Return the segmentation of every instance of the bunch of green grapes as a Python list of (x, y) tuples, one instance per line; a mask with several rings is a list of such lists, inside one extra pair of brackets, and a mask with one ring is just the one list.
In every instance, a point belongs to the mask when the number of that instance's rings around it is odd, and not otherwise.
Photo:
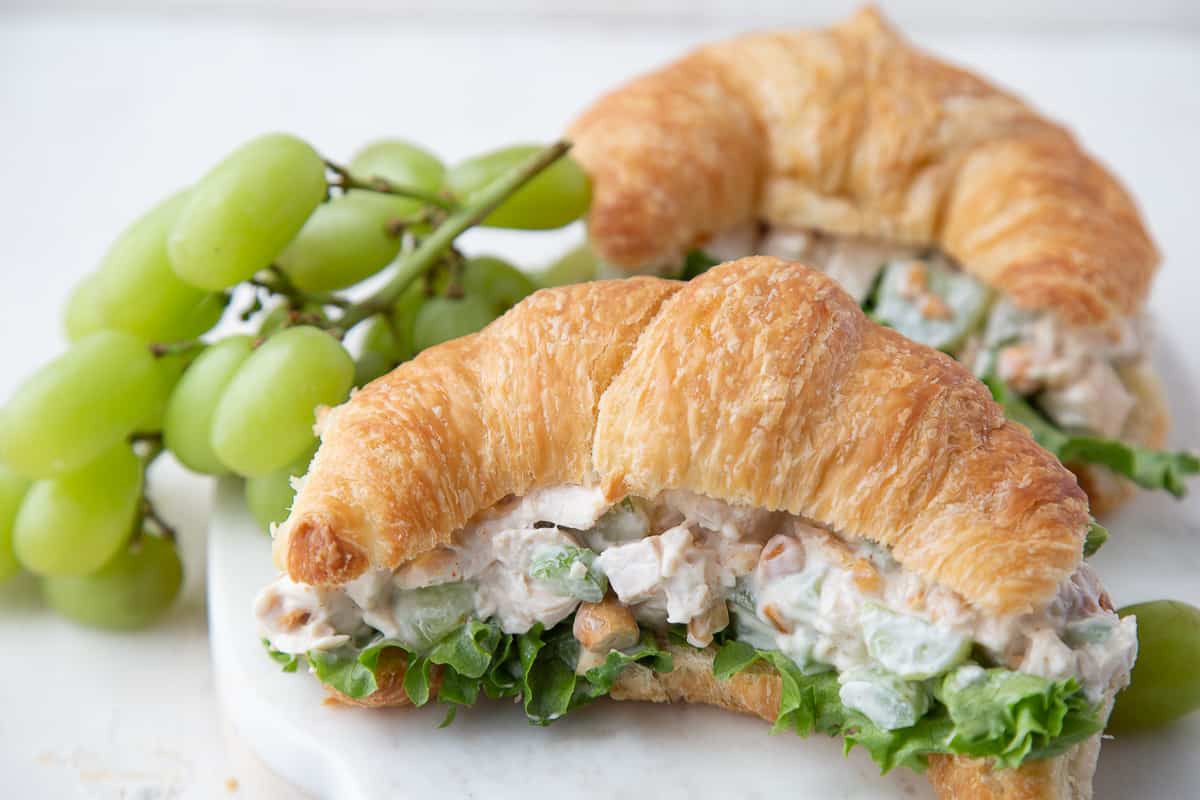
[[(562, 142), (548, 148), (513, 147), (479, 156), (447, 169), (433, 154), (403, 141), (382, 141), (365, 148), (345, 167), (325, 161), (309, 144), (292, 136), (272, 133), (244, 144), (186, 190), (172, 195), (126, 229), (68, 299), (64, 318), (70, 348), (23, 382), (0, 412), (0, 580), (23, 569), (39, 577), (46, 602), (72, 620), (103, 627), (132, 628), (150, 623), (172, 603), (182, 583), (182, 569), (173, 530), (156, 511), (146, 491), (147, 468), (164, 451), (198, 474), (243, 476), (248, 504), (264, 528), (285, 518), (293, 498), (293, 478), (304, 473), (317, 445), (313, 429), (316, 409), (343, 402), (353, 387), (377, 378), (424, 348), (478, 330), (537, 287), (526, 274), (498, 257), (467, 257), (454, 246), (457, 236), (475, 224), (534, 230), (559, 227), (580, 218), (590, 202), (589, 182)], [(337, 294), (383, 271), (382, 287), (364, 297)]]

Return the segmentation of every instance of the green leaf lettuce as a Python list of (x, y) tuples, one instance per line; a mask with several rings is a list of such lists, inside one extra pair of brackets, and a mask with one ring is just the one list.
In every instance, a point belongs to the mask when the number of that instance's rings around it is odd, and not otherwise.
[(741, 642), (727, 641), (718, 652), (713, 664), (714, 675), (725, 680), (760, 663), (775, 669), (782, 681), (780, 709), (772, 732), (788, 730), (805, 737), (815, 731), (844, 738), (847, 752), (857, 745), (865, 748), (884, 773), (900, 765), (920, 772), (926, 768), (929, 754), (949, 754), (991, 758), (998, 768), (1014, 767), (1030, 759), (1052, 756), (1099, 731), (1103, 724), (1073, 680), (1055, 682), (1034, 676), (998, 669), (961, 668), (931, 682), (934, 696), (938, 701), (928, 714), (910, 727), (883, 731), (862, 714), (842, 704), (836, 673), (828, 672), (807, 675), (783, 653), (759, 650)]
[(1101, 465), (1147, 489), (1165, 489), (1177, 498), (1186, 494), (1185, 477), (1200, 474), (1200, 457), (1193, 453), (1184, 451), (1175, 452), (1154, 450), (1111, 439), (1062, 431), (994, 374), (989, 374), (982, 379), (1008, 417), (1028, 428), (1037, 442), (1064, 462), (1081, 462)]

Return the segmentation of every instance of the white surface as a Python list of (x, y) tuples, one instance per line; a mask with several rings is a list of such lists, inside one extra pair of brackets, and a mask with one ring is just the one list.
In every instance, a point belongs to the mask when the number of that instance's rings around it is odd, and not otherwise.
[[(332, 156), (342, 157), (373, 136), (404, 135), (433, 145), (449, 158), (519, 139), (546, 139), (597, 91), (735, 22), (666, 28), (530, 27), (489, 20), (486, 26), (418, 26), (410, 20), (325, 18), (319, 26), (300, 19), (99, 18), (0, 17), (0, 167), (7, 189), (0, 197), (0, 228), (5, 246), (0, 262), (0, 395), (61, 348), (56, 312), (69, 286), (93, 265), (119, 228), (165, 194), (196, 176), (235, 144), (266, 129), (286, 129), (305, 135)], [(203, 599), (203, 533), (208, 506), (208, 484), (169, 467), (154, 476), (166, 513), (183, 527), (188, 581), (180, 604), (153, 630), (126, 636), (80, 630), (41, 608), (29, 581), (0, 588), (0, 652), (7, 656), (0, 691), (0, 796), (202, 798), (224, 796), (226, 778), (238, 778), (247, 797), (265, 797), (264, 779), (237, 749), (227, 753), (211, 677)], [(1200, 444), (1194, 393), (1180, 382), (1200, 383), (1200, 344), (1194, 327), (1200, 288), (1193, 196), (1200, 179), (1200, 39), (1181, 36), (1012, 37), (982, 34), (920, 38), (922, 42), (990, 74), (1082, 132), (1085, 142), (1117, 171), (1138, 195), (1167, 258), (1151, 304), (1167, 330), (1158, 360), (1174, 383), (1175, 442)], [(1197, 506), (1146, 497), (1118, 523), (1100, 562), (1118, 603), (1171, 595), (1200, 605)], [(1113, 746), (1101, 765), (1100, 797), (1116, 798), (1120, 778), (1138, 775), (1139, 797), (1178, 797), (1185, 786), (1196, 793), (1192, 758), (1169, 758), (1169, 743), (1197, 742), (1200, 718), (1180, 728)], [(816, 745), (768, 739), (758, 725), (696, 710), (646, 718), (655, 733), (682, 730), (700, 742), (736, 731), (749, 748), (787, 748), (787, 757)], [(495, 728), (525, 734), (519, 715), (506, 710), (495, 719), (462, 719), (450, 733), (429, 730), (435, 718), (406, 722), (385, 738), (388, 760), (409, 752), (405, 731), (452, 748)], [(627, 711), (599, 709), (567, 734), (579, 743), (613, 728)], [(271, 683), (293, 691), (305, 678), (272, 674)], [(538, 742), (563, 734), (557, 726)]]

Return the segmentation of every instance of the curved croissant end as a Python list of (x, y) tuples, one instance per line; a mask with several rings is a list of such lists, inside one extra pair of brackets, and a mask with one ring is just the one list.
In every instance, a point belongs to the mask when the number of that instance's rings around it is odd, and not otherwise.
[(1119, 183), (1081, 149), (1070, 134), (1020, 101), (971, 74), (931, 58), (910, 45), (870, 7), (832, 29), (750, 34), (704, 47), (603, 97), (572, 125), (573, 153), (593, 177), (594, 191), (588, 229), (600, 257), (627, 270), (645, 270), (678, 263), (684, 253), (711, 236), (751, 221), (940, 247), (980, 279), (1008, 293), (1022, 307), (1056, 309), (1072, 323), (1097, 323), (1131, 314), (1143, 303), (1159, 257), (1135, 205)]
[(391, 568), (444, 544), (479, 511), (543, 484), (600, 484), (613, 499), (628, 493), (651, 497), (668, 488), (687, 489), (729, 502), (786, 511), (889, 546), (901, 564), (953, 589), (983, 609), (1009, 614), (1039, 607), (1077, 566), (1088, 517), (1086, 501), (1073, 476), (1004, 415), (983, 387), (961, 364), (872, 323), (832, 280), (806, 267), (771, 258), (747, 258), (718, 267), (688, 284), (645, 277), (539, 291), (480, 333), (423, 352), (325, 416), (322, 445), (276, 543), (278, 562), (296, 580), (316, 584), (344, 583), (371, 565)]

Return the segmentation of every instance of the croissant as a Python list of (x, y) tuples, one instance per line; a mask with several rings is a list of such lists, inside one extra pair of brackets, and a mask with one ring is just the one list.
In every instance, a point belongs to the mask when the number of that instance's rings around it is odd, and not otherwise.
[[(575, 156), (593, 178), (593, 201), (588, 222), (590, 245), (603, 262), (629, 272), (676, 271), (689, 250), (706, 249), (719, 259), (756, 253), (804, 260), (832, 274), (862, 302), (879, 304), (883, 321), (972, 365), (994, 357), (997, 375), (1038, 404), (1056, 425), (1155, 449), (1163, 445), (1169, 420), (1160, 384), (1148, 361), (1143, 308), (1159, 257), (1134, 202), (1117, 180), (1079, 146), (1071, 134), (1007, 92), (913, 48), (870, 7), (830, 29), (755, 33), (701, 47), (680, 60), (618, 88), (587, 109), (569, 129)], [(1133, 486), (1100, 465), (1076, 464), (1095, 509), (1109, 510), (1131, 495)], [(963, 283), (978, 289), (961, 297)]]
[[(546, 723), (592, 698), (702, 702), (763, 716), (805, 734), (816, 729), (864, 746), (881, 765), (926, 768), (941, 796), (972, 798), (1088, 798), (1102, 728), (1114, 692), (1126, 683), (1136, 649), (1134, 620), (1120, 620), (1081, 554), (1089, 522), (1087, 502), (1073, 475), (1005, 415), (960, 363), (872, 322), (833, 280), (803, 265), (756, 256), (719, 266), (688, 283), (641, 276), (539, 291), (479, 333), (425, 351), (320, 418), (321, 445), (272, 546), (282, 576), (261, 593), (255, 610), (272, 649), (304, 658), (343, 701), (369, 707), (441, 701), (467, 705), (480, 695), (520, 697), (531, 720)], [(1018, 730), (1000, 696), (1020, 703), (1039, 722)]]

